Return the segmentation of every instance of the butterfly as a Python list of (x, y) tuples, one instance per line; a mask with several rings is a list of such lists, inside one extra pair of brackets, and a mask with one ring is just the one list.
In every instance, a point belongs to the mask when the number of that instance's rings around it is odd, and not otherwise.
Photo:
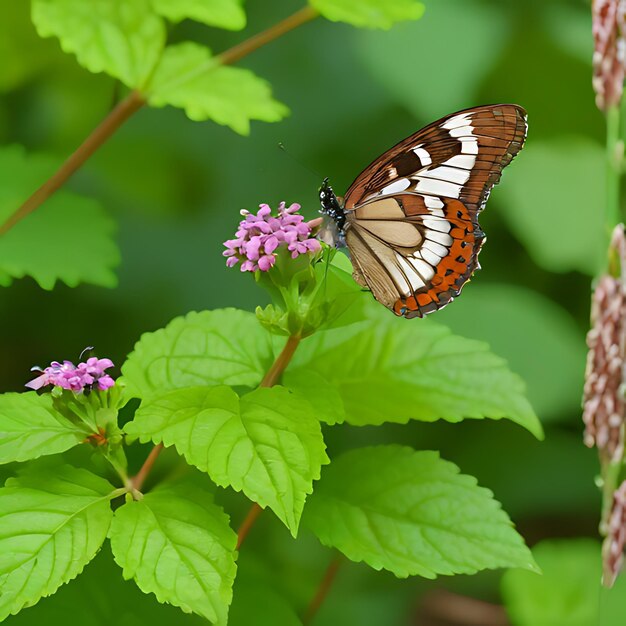
[(344, 198), (336, 196), (326, 178), (320, 189), (321, 212), (330, 217), (320, 237), (332, 245), (348, 247), (353, 265), (353, 277), (361, 285), (370, 289), (377, 300), (398, 315), (408, 318), (422, 317), (442, 308), (459, 295), (463, 286), (479, 267), (478, 254), (486, 238), (477, 220), (503, 170), (521, 149), (527, 135), (527, 117), (524, 108), (512, 103), (474, 107), (451, 114), (423, 128), (384, 153), (363, 170), (349, 188)]

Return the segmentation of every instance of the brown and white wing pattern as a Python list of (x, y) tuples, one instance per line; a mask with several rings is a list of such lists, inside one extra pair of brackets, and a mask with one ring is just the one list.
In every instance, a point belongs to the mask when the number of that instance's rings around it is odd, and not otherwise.
[(475, 108), (450, 115), (411, 136), (375, 160), (354, 182), (345, 196), (346, 226), (346, 241), (352, 256), (356, 280), (371, 289), (376, 299), (399, 315), (407, 317), (423, 316), (443, 307), (456, 297), (479, 265), (477, 257), (485, 238), (477, 219), (502, 171), (522, 147), (526, 134), (526, 118), (524, 110), (515, 105), (495, 105)]
[(378, 197), (398, 193), (417, 193), (457, 199), (465, 203), (470, 210), (480, 211), (487, 200), (492, 187), (498, 182), (503, 169), (522, 148), (527, 133), (526, 112), (516, 104), (482, 106), (452, 114), (428, 126), (394, 146), (369, 165), (356, 179), (345, 195), (345, 209), (348, 210)]

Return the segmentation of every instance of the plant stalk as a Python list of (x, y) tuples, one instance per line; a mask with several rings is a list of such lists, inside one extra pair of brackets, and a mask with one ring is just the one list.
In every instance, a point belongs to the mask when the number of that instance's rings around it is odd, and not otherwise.
[(303, 625), (306, 626), (311, 623), (328, 595), (336, 577), (339, 568), (343, 560), (342, 556), (337, 554), (330, 563), (319, 585), (314, 596), (304, 614), (302, 621)]
[(59, 189), (115, 132), (124, 122), (143, 106), (144, 101), (139, 92), (133, 91), (112, 110), (96, 128), (49, 179), (42, 184), (0, 227), (0, 235), (4, 234), (36, 209)]
[(607, 236), (609, 242), (614, 227), (621, 221), (620, 202), (620, 182), (624, 158), (624, 144), (620, 137), (620, 106), (612, 106), (607, 110), (606, 117), (607, 130), (606, 143), (607, 172), (606, 179), (606, 216), (605, 214)]
[(262, 387), (272, 387), (279, 381), (282, 374), (291, 360), (301, 340), (300, 336), (290, 336), (282, 350), (264, 377), (259, 386)]
[(256, 503), (253, 503), (246, 517), (238, 529), (237, 538), (237, 550), (239, 550), (246, 537), (259, 516), (263, 511), (262, 507)]
[(223, 65), (232, 64), (238, 61), (252, 52), (278, 38), (301, 25), (304, 24), (319, 16), (318, 12), (309, 5), (307, 5), (295, 13), (262, 32), (253, 36), (241, 43), (233, 47), (217, 56), (217, 61)]
[(155, 445), (149, 454), (136, 476), (131, 479), (132, 486), (136, 491), (140, 491), (145, 481), (152, 469), (155, 462), (163, 448), (163, 444), (161, 443)]

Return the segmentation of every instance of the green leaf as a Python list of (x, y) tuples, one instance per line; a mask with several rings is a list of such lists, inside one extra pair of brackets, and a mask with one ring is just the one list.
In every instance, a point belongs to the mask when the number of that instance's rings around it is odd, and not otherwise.
[(89, 432), (80, 428), (55, 410), (50, 394), (41, 395), (31, 392), (24, 393), (6, 393), (0, 395), (0, 464), (25, 461), (43, 456), (62, 452), (82, 442)]
[(568, 540), (548, 540), (537, 544), (533, 550), (533, 555), (543, 572), (543, 577), (538, 577), (523, 571), (510, 571), (505, 573), (501, 586), (507, 612), (514, 626), (589, 626), (596, 623), (605, 626), (623, 626), (626, 610), (626, 580), (623, 576), (617, 579), (615, 588), (609, 590), (601, 588), (601, 548), (599, 543), (590, 539), (572, 539)]
[(287, 107), (273, 98), (269, 84), (249, 70), (221, 65), (212, 57), (209, 49), (196, 43), (186, 42), (167, 47), (147, 90), (149, 104), (155, 107), (174, 106), (184, 109), (188, 117), (195, 121), (211, 120), (219, 124), (227, 126), (239, 134), (248, 135), (250, 131), (250, 120), (270, 122), (280, 121), (289, 114)]
[(296, 536), (306, 496), (313, 492), (312, 481), (319, 478), (321, 465), (328, 462), (320, 426), (308, 402), (280, 387), (260, 388), (240, 398), (227, 386), (197, 387), (183, 389), (153, 398), (138, 409), (135, 419), (124, 428), (131, 437), (138, 436), (142, 442), (151, 441), (174, 446), (191, 464), (208, 473), (214, 482), (221, 486), (230, 486), (264, 507), (268, 505)]
[(176, 318), (164, 328), (151, 333), (144, 334), (122, 367), (122, 373), (127, 384), (129, 397), (145, 398), (171, 390), (198, 385), (257, 386), (273, 361), (272, 347), (268, 336), (252, 313), (229, 308), (201, 312), (192, 312), (185, 316)]
[[(108, 287), (116, 286), (117, 280), (112, 270), (119, 262), (119, 252), (112, 238), (115, 224), (96, 201), (62, 190), (56, 193), (34, 212), (21, 221), (0, 238), (0, 281), (4, 286), (9, 282), (7, 277), (20, 278), (26, 275), (32, 276), (43, 289), (52, 289), (56, 281), (60, 280), (73, 287), (82, 282)], [(11, 146), (0, 149), (0, 223), (4, 222), (38, 186), (55, 171), (57, 164), (53, 159), (40, 155), (27, 155), (21, 146)]]
[(122, 576), (122, 571), (113, 559), (109, 543), (105, 542), (101, 550), (78, 578), (69, 585), (64, 585), (51, 597), (33, 607), (10, 618), (6, 623), (10, 626), (62, 626), (68, 622), (68, 616), (80, 615), (79, 626), (147, 626), (207, 626), (206, 620), (194, 614), (182, 614), (178, 608), (168, 605), (159, 604), (154, 596), (143, 594), (133, 581), (125, 581)]
[(571, 393), (573, 389), (582, 389), (586, 356), (583, 332), (566, 309), (536, 291), (510, 284), (481, 284), (472, 284), (463, 291), (463, 307), (450, 306), (439, 313), (437, 319), (464, 337), (486, 340), (494, 352), (506, 359), (512, 370), (520, 375), (528, 386), (528, 398), (543, 422), (560, 418), (568, 419), (580, 410), (580, 394)]
[[(603, 265), (606, 248), (603, 211), (598, 208), (604, 206), (605, 188), (605, 156), (601, 147), (592, 141), (578, 137), (558, 139), (547, 142), (530, 142), (514, 165), (516, 175), (507, 177), (506, 183), (498, 192), (503, 201), (504, 215), (514, 233), (525, 246), (536, 262), (550, 271), (561, 272), (576, 270), (594, 276)], [(585, 181), (584, 184), (572, 184), (572, 181)], [(528, 188), (533, 189), (533, 194), (528, 194)]]
[(454, 423), (467, 418), (509, 419), (524, 427), (538, 437), (542, 437), (541, 425), (525, 396), (525, 388), (521, 379), (510, 371), (504, 361), (492, 353), (484, 343), (452, 335), (448, 329), (430, 320), (419, 320), (416, 324), (399, 320), (377, 305), (372, 305), (374, 319), (344, 328), (320, 332), (304, 341), (294, 357), (292, 373), (300, 375), (299, 368), (315, 372), (337, 387), (343, 400), (347, 422), (354, 425), (379, 425), (385, 422), (406, 423), (410, 418), (430, 422), (441, 418)]
[(327, 19), (338, 22), (345, 22), (357, 27), (366, 28), (372, 28), (389, 29), (397, 22), (408, 20), (417, 20), (423, 15), (425, 6), (416, 0), (309, 0), (312, 7)]
[(63, 51), (75, 54), (80, 65), (95, 73), (104, 72), (118, 79), (131, 88), (142, 88), (157, 64), (165, 44), (165, 26), (163, 20), (153, 13), (149, 0), (53, 0), (32, 0), (32, 19), (41, 37), (58, 37)]
[[(438, 0), (428, 3), (424, 17), (417, 22), (399, 24), (391, 36), (383, 32), (356, 32), (353, 38), (359, 55), (377, 83), (391, 98), (416, 117), (414, 130), (451, 112), (476, 104), (483, 97), (479, 90), (483, 79), (493, 67), (510, 38), (506, 10), (497, 3), (464, 2), (457, 0)], [(420, 63), (420, 80), (407, 80), (406, 50), (422, 58), (437, 49), (437, 63)], [(473, 39), (471, 46), (463, 45), (469, 31)], [(422, 89), (423, 81), (427, 82), (429, 89)], [(442, 36), (448, 41), (448, 45), (442, 45)]]
[(28, 473), (8, 480), (5, 487), (0, 490), (0, 580), (2, 592), (0, 596), (0, 620), (38, 602), (40, 598), (53, 594), (61, 585), (76, 577), (96, 554), (106, 537), (112, 517), (109, 501), (114, 488), (105, 480), (85, 470), (65, 466), (45, 471)]
[(242, 0), (152, 0), (153, 7), (156, 12), (170, 21), (177, 23), (185, 19), (191, 19), (208, 25), (231, 30), (242, 30), (246, 24), (246, 14), (242, 7)]
[(196, 613), (215, 623), (225, 624), (232, 595), (232, 588), (236, 573), (235, 552), (237, 537), (229, 525), (229, 518), (214, 502), (211, 494), (190, 482), (180, 482), (163, 485), (148, 493), (139, 501), (131, 501), (116, 510), (110, 533), (111, 545), (115, 560), (123, 569), (124, 579), (134, 578), (141, 591), (155, 594), (158, 600), (180, 607), (183, 611)]
[(326, 470), (307, 506), (303, 521), (318, 537), (323, 544), (337, 548), (353, 561), (363, 561), (375, 569), (387, 569), (399, 577), (418, 575), (431, 579), (441, 574), (470, 574), (486, 568), (515, 567), (537, 570), (531, 554), (509, 519), (490, 491), (478, 486), (474, 477), (460, 474), (456, 465), (440, 459), (437, 452), (417, 452), (408, 447), (388, 445), (353, 450), (334, 460)]

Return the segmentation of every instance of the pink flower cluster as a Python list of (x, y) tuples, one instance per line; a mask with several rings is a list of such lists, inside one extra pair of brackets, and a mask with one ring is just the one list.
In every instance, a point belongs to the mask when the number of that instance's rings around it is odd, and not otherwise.
[(40, 371), (42, 374), (24, 386), (37, 390), (47, 385), (52, 385), (76, 392), (81, 392), (86, 388), (91, 389), (96, 388), (103, 391), (115, 385), (115, 381), (111, 376), (105, 373), (105, 370), (113, 366), (113, 362), (109, 359), (99, 359), (95, 357), (91, 357), (75, 366), (72, 362), (66, 360), (61, 363), (53, 361), (50, 366), (42, 370), (38, 367), (32, 368), (32, 371)]
[(301, 205), (293, 203), (288, 207), (281, 201), (278, 210), (278, 215), (274, 216), (268, 204), (261, 204), (257, 215), (244, 210), (240, 211), (244, 218), (240, 223), (235, 238), (224, 243), (226, 249), (222, 254), (227, 257), (227, 266), (232, 267), (241, 261), (241, 271), (268, 271), (276, 262), (276, 249), (280, 246), (286, 246), (294, 259), (300, 255), (310, 252), (318, 252), (321, 248), (319, 241), (311, 237), (312, 231), (320, 225), (321, 217), (306, 223), (303, 216), (298, 213)]

